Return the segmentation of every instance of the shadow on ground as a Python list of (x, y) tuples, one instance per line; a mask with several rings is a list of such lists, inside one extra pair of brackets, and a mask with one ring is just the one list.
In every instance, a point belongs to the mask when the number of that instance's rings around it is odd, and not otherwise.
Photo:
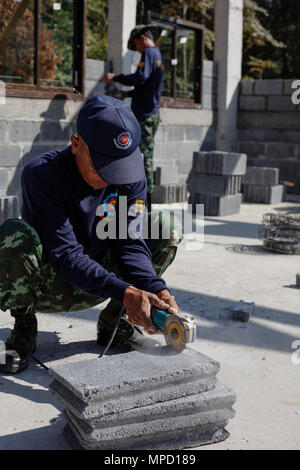
[(239, 222), (237, 221), (227, 220), (216, 218), (208, 217), (205, 219), (209, 222), (216, 222), (216, 225), (211, 224), (205, 225), (204, 234), (207, 235), (223, 236), (227, 236), (242, 238), (248, 238), (258, 239), (258, 229), (259, 225), (255, 223)]

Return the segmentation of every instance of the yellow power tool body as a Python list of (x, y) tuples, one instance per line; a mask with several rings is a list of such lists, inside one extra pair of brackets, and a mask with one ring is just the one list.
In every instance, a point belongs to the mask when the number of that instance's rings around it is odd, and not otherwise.
[(166, 311), (158, 309), (154, 307), (151, 310), (151, 314), (152, 320), (155, 326), (164, 332), (166, 343), (173, 348), (179, 352), (183, 351), (188, 343), (194, 342), (196, 338), (196, 323), (194, 319), (191, 315), (185, 314), (176, 314), (178, 315), (171, 314)]

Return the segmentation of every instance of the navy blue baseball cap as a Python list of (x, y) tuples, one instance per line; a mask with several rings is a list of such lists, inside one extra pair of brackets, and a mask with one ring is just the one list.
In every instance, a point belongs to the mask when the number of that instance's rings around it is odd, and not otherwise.
[(80, 110), (77, 119), (77, 129), (79, 134), (88, 146), (96, 170), (103, 180), (110, 184), (131, 184), (145, 179), (145, 173), (143, 159), (139, 147), (141, 132), (139, 124), (131, 109), (125, 102), (109, 96), (103, 95), (97, 95), (86, 101)]

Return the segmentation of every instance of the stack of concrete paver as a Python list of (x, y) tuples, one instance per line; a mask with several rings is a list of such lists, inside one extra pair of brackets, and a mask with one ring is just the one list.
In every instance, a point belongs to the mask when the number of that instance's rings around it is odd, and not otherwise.
[(19, 213), (19, 198), (16, 196), (3, 196), (1, 197), (0, 198), (0, 224), (1, 224), (6, 220), (12, 218), (18, 218), (20, 214)]
[(259, 167), (248, 167), (246, 174), (243, 178), (242, 185), (245, 202), (249, 202), (271, 204), (277, 204), (282, 202), (284, 191), (284, 186), (279, 184), (279, 168)]
[(152, 198), (151, 199), (153, 203), (166, 203), (185, 202), (187, 199), (187, 188), (186, 184), (178, 184), (178, 169), (176, 164), (172, 164), (161, 166), (156, 168), (155, 175), (155, 188), (152, 194)]
[(242, 198), (240, 191), (241, 187), (242, 177), (246, 172), (247, 156), (243, 154), (212, 151), (210, 152), (194, 152), (193, 157), (193, 165), (192, 172), (189, 179), (189, 187), (190, 195), (189, 202), (192, 206), (193, 212), (196, 212), (196, 204), (204, 204), (204, 214), (209, 216), (222, 216), (234, 214), (239, 212)]
[(234, 415), (233, 405), (236, 398), (233, 392), (215, 379), (220, 365), (211, 359), (189, 348), (180, 354), (175, 354), (167, 347), (161, 347), (158, 355), (158, 349), (132, 352), (57, 366), (50, 369), (50, 373), (55, 379), (50, 386), (51, 391), (65, 407), (64, 413), (68, 424), (65, 429), (65, 435), (72, 439), (80, 447), (86, 449), (149, 449), (179, 449), (198, 446), (221, 441), (227, 438), (229, 434), (224, 427)]

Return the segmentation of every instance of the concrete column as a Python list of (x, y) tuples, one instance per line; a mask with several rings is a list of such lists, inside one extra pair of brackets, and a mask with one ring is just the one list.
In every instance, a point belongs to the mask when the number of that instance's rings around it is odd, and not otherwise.
[(239, 83), (241, 79), (242, 65), (243, 31), (243, 0), (215, 0), (215, 44), (214, 59), (217, 63), (218, 69), (217, 121), (216, 144), (217, 150), (232, 151), (236, 151), (237, 135), (238, 102), (239, 88)]
[(133, 72), (131, 66), (134, 53), (127, 50), (127, 44), (131, 30), (136, 26), (136, 14), (137, 0), (109, 0), (108, 29), (108, 60), (112, 62), (112, 71), (115, 73), (123, 73), (128, 74)]

